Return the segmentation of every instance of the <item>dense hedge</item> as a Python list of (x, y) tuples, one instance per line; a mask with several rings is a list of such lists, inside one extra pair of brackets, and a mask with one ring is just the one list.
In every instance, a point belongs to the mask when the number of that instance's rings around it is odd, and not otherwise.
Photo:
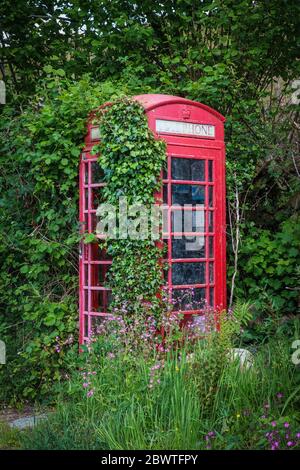
[[(103, 102), (123, 96), (152, 91), (172, 93), (173, 84), (151, 89), (137, 79), (130, 87), (121, 81), (96, 83), (85, 77), (77, 81), (66, 80), (62, 70), (50, 70), (47, 78), (41, 82), (37, 92), (20, 112), (16, 112), (17, 107), (4, 107), (1, 121), (1, 141), (0, 254), (2, 266), (0, 273), (0, 337), (6, 341), (8, 353), (7, 366), (1, 366), (0, 374), (2, 398), (9, 400), (44, 398), (51, 398), (52, 386), (68, 373), (68, 364), (72, 365), (72, 349), (76, 351), (78, 310), (77, 303), (78, 269), (78, 169), (79, 155), (85, 132), (86, 119), (89, 112)], [(243, 211), (239, 265), (236, 294), (257, 305), (257, 316), (264, 318), (275, 311), (277, 315), (297, 312), (297, 274), (296, 267), (299, 262), (299, 237), (298, 222), (292, 201), (299, 188), (292, 161), (286, 158), (291, 150), (289, 144), (280, 148), (278, 155), (273, 153), (279, 137), (283, 139), (287, 132), (282, 118), (275, 126), (269, 126), (273, 116), (271, 107), (269, 117), (262, 113), (263, 102), (245, 97), (235, 101), (226, 123), (228, 200), (233, 213), (235, 189), (239, 190)], [(205, 102), (214, 105), (223, 113), (228, 96), (215, 89), (208, 91)], [(276, 195), (276, 206), (272, 207), (268, 190), (261, 198), (262, 189), (271, 186), (279, 182), (284, 190)], [(232, 273), (231, 240), (229, 233), (229, 280)], [(195, 90), (186, 95), (193, 99), (201, 99)], [(262, 201), (259, 206), (256, 199), (259, 195)], [(270, 166), (270, 153), (274, 157)]]

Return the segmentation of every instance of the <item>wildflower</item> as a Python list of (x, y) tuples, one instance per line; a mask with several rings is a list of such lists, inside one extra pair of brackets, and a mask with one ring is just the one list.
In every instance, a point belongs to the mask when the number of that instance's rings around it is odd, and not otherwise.
[(287, 444), (288, 447), (291, 447), (295, 445), (296, 444), (292, 441), (288, 441)]
[(240, 418), (240, 414), (238, 414), (240, 413), (236, 414), (236, 418), (239, 419)]
[(283, 398), (283, 393), (279, 392), (278, 392), (276, 396), (277, 396), (278, 400), (279, 399)]
[(289, 423), (287, 422), (285, 422), (284, 425), (285, 428), (289, 428)]
[(271, 450), (277, 450), (279, 446), (279, 442), (277, 441), (275, 441), (272, 443)]
[(300, 439), (300, 433), (297, 433), (296, 435), (297, 439)]
[(276, 427), (277, 424), (276, 421), (272, 421), (271, 423), (272, 427)]
[(83, 388), (88, 388), (88, 387), (90, 384), (91, 383), (85, 382), (83, 384)]
[(87, 397), (89, 398), (93, 396), (94, 394), (94, 389), (92, 389), (87, 392)]

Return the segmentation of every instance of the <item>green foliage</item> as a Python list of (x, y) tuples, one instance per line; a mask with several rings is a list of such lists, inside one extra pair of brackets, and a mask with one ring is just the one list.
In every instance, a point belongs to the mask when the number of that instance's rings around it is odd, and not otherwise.
[(277, 232), (273, 233), (269, 230), (264, 229), (258, 230), (252, 223), (247, 228), (246, 235), (243, 239), (240, 252), (241, 258), (241, 267), (238, 277), (238, 281), (237, 296), (249, 296), (252, 300), (252, 304), (256, 307), (259, 317), (263, 318), (266, 312), (272, 315), (280, 313), (289, 314), (293, 314), (297, 313), (297, 308), (296, 304), (298, 297), (299, 274), (298, 269), (300, 258), (300, 252), (299, 248), (300, 238), (300, 230), (299, 217), (295, 216), (284, 222), (280, 226)]
[(20, 431), (16, 429), (12, 428), (6, 423), (0, 421), (0, 450), (16, 450), (20, 449), (21, 445), (20, 435)]
[(72, 341), (77, 342), (78, 292), (78, 278), (77, 257), (79, 237), (78, 216), (78, 172), (79, 156), (86, 130), (86, 121), (89, 112), (102, 102), (121, 93), (121, 86), (116, 93), (113, 83), (95, 84), (87, 77), (75, 84), (66, 80), (56, 70), (41, 86), (21, 115), (17, 115), (9, 108), (5, 108), (1, 123), (1, 202), (0, 231), (1, 243), (0, 252), (2, 267), (0, 274), (1, 294), (0, 338), (7, 343), (7, 365), (0, 367), (1, 382), (5, 381), (6, 387), (1, 389), (1, 399), (34, 399), (38, 397), (51, 398), (50, 390), (65, 372), (65, 356)]
[[(139, 352), (110, 354), (109, 338), (101, 337), (81, 358), (81, 373), (75, 372), (59, 402), (57, 410), (46, 422), (42, 422), (29, 434), (23, 435), (22, 444), (27, 449), (101, 449), (105, 450), (134, 449), (161, 450), (166, 449), (270, 449), (271, 445), (265, 433), (273, 430), (271, 423), (276, 420), (276, 425), (282, 436), (279, 448), (288, 448), (283, 432), (285, 422), (289, 422), (289, 432), (298, 447), (300, 442), (294, 438), (299, 429), (299, 415), (297, 411), (300, 396), (294, 393), (299, 383), (299, 372), (290, 360), (290, 346), (287, 341), (274, 342), (257, 351), (253, 368), (248, 370), (229, 360), (229, 356), (220, 355), (217, 361), (214, 334), (207, 342), (199, 341), (191, 348), (189, 344), (182, 348), (179, 355), (172, 353), (145, 356)], [(201, 373), (204, 364), (206, 373)]]
[(239, 299), (238, 298), (236, 302), (234, 305), (233, 312), (234, 316), (238, 321), (241, 326), (247, 326), (252, 319), (253, 315), (250, 309), (251, 305), (249, 301), (247, 302), (243, 302)]
[[(0, 42), (1, 57), (0, 70), (7, 89), (7, 105), (1, 107), (0, 137), (1, 141), (0, 254), (2, 266), (0, 274), (0, 338), (6, 341), (8, 348), (8, 365), (0, 368), (0, 379), (8, 385), (0, 394), (5, 398), (48, 396), (51, 381), (57, 380), (65, 368), (59, 360), (69, 346), (64, 344), (77, 330), (77, 244), (78, 158), (85, 131), (86, 118), (90, 110), (109, 100), (141, 93), (155, 92), (175, 94), (206, 103), (226, 115), (227, 199), (232, 211), (233, 229), (228, 237), (228, 280), (232, 274), (233, 257), (231, 248), (236, 222), (234, 200), (237, 188), (241, 211), (241, 238), (235, 298), (248, 299), (255, 308), (255, 318), (266, 317), (260, 325), (260, 334), (250, 338), (262, 340), (272, 333), (282, 317), (296, 312), (299, 301), (297, 294), (298, 233), (296, 213), (299, 207), (298, 107), (290, 102), (291, 83), (299, 77), (298, 38), (300, 3), (295, 0), (246, 1), (208, 0), (202, 2), (174, 1), (131, 2), (94, 0), (61, 2), (54, 7), (48, 2), (19, 0), (12, 10), (9, 0), (3, 0), (0, 6), (1, 27)], [(152, 296), (158, 281), (155, 269), (158, 254), (151, 244), (149, 251), (153, 257), (135, 255), (139, 246), (149, 247), (139, 240), (129, 246), (114, 245), (111, 250), (127, 250), (126, 266), (115, 251), (116, 288), (125, 293), (124, 278), (116, 275), (127, 270), (127, 280), (132, 284), (132, 299), (144, 290), (143, 283), (148, 283)], [(151, 170), (149, 161), (142, 161), (147, 174), (156, 172), (161, 163), (159, 157)], [(128, 177), (135, 167), (126, 167), (124, 159), (124, 182), (134, 191)], [(135, 143), (147, 143), (153, 151), (151, 135), (144, 139), (138, 132)], [(118, 185), (123, 175), (118, 174), (118, 178), (110, 182), (110, 189), (123, 190)], [(149, 196), (156, 183), (143, 178)], [(137, 165), (129, 148), (124, 150), (132, 165)], [(139, 110), (135, 109), (137, 121), (145, 129)], [(121, 146), (112, 156), (124, 154)], [(86, 236), (85, 242), (93, 242), (94, 236)], [(58, 344), (63, 350), (59, 353), (54, 353)], [(143, 277), (145, 272), (154, 274), (147, 279)], [(85, 76), (88, 71), (94, 80)]]
[(121, 228), (119, 205), (120, 198), (126, 198), (126, 204), (134, 206), (141, 217), (146, 210), (146, 229), (150, 229), (150, 221), (147, 216), (151, 213), (151, 207), (155, 200), (154, 193), (162, 188), (160, 176), (163, 165), (166, 160), (165, 145), (163, 141), (155, 139), (153, 133), (149, 129), (143, 107), (138, 103), (129, 99), (124, 99), (105, 108), (99, 112), (101, 143), (98, 149), (100, 153), (99, 164), (104, 173), (104, 179), (107, 183), (103, 191), (103, 201), (114, 206), (118, 215), (117, 220), (118, 233), (108, 237), (104, 245), (108, 254), (112, 256), (112, 265), (109, 272), (108, 283), (112, 289), (114, 301), (112, 306), (120, 308), (126, 303), (127, 314), (143, 312), (147, 302), (147, 310), (151, 309), (158, 317), (161, 313), (162, 307), (161, 296), (158, 296), (162, 282), (161, 262), (162, 250), (158, 248), (154, 240), (149, 235), (145, 240), (145, 231), (142, 226), (133, 228), (133, 235), (130, 225), (134, 222), (129, 220), (126, 230), (125, 238)]

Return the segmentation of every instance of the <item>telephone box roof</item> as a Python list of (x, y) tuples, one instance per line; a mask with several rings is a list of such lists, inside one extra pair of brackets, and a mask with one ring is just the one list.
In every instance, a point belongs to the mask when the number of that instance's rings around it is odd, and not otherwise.
[(191, 100), (176, 96), (161, 94), (143, 94), (141, 95), (137, 95), (132, 98), (137, 101), (144, 107), (146, 112), (158, 107), (171, 104), (184, 104), (189, 105), (196, 106), (203, 109), (212, 114), (216, 117), (223, 122), (225, 121), (225, 117), (218, 112), (212, 108), (199, 102)]

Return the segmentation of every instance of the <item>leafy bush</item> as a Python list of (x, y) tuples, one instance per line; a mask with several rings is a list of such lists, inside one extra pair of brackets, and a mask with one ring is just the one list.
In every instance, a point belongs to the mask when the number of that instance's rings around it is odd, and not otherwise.
[(7, 345), (7, 366), (0, 366), (0, 381), (6, 385), (1, 388), (0, 395), (3, 400), (33, 399), (40, 397), (51, 398), (52, 385), (60, 380), (66, 370), (65, 355), (72, 342), (77, 342), (78, 292), (78, 247), (79, 237), (78, 214), (78, 172), (79, 156), (85, 133), (88, 113), (102, 102), (121, 93), (121, 84), (116, 92), (113, 83), (95, 84), (87, 76), (75, 84), (63, 78), (54, 72), (40, 87), (30, 103), (20, 115), (14, 115), (13, 110), (7, 107), (2, 115), (0, 132), (3, 138), (1, 149), (2, 167), (1, 181), (0, 252), (2, 264), (0, 275), (0, 335)]

